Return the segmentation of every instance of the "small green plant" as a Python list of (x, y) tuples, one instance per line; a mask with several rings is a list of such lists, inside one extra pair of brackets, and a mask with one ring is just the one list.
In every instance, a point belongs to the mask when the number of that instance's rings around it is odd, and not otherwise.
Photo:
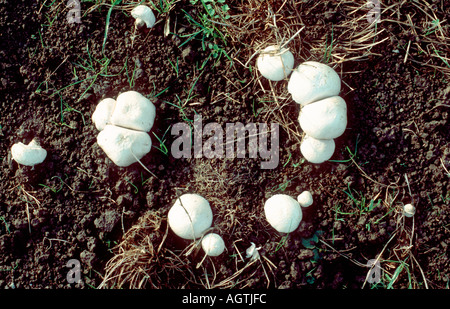
[(230, 18), (230, 16), (228, 12), (230, 8), (225, 2), (227, 1), (223, 0), (190, 0), (190, 3), (194, 5), (198, 3), (200, 1), (204, 7), (206, 14), (202, 17), (206, 18), (221, 19), (219, 18), (228, 19)]
[(175, 4), (178, 0), (160, 0), (156, 1), (150, 2), (150, 6), (160, 14), (160, 15), (165, 14), (169, 12), (174, 8)]
[(224, 22), (231, 17), (228, 12), (230, 8), (225, 2), (225, 0), (190, 0), (191, 4), (196, 4), (200, 1), (204, 9), (201, 13), (197, 15), (197, 20), (184, 10), (182, 10), (190, 24), (199, 29), (193, 33), (179, 36), (187, 38), (188, 39), (179, 46), (181, 46), (194, 39), (200, 40), (202, 44), (202, 49), (205, 50), (209, 49), (211, 52), (211, 56), (218, 61), (223, 56), (227, 57), (232, 63), (232, 60), (227, 53), (224, 47), (226, 44), (226, 35), (217, 26), (229, 26)]
[(154, 132), (152, 132), (155, 137), (158, 141), (159, 142), (159, 146), (153, 146), (160, 151), (165, 155), (167, 156), (169, 152), (169, 151), (166, 145), (165, 144), (166, 140), (165, 137), (170, 128), (170, 126), (169, 126), (162, 137), (161, 138), (157, 136)]
[(365, 196), (360, 192), (358, 192), (350, 188), (350, 184), (348, 184), (347, 190), (343, 190), (344, 192), (353, 203), (353, 208), (354, 206), (357, 210), (353, 213), (361, 215), (365, 213), (367, 213), (371, 211), (376, 207), (380, 205), (381, 201), (380, 199), (376, 202), (372, 199), (371, 198), (368, 202)]

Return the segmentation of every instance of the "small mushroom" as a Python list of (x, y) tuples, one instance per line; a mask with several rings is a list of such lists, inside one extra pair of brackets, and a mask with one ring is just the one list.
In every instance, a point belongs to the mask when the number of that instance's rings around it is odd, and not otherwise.
[(182, 194), (175, 202), (168, 212), (168, 221), (169, 225), (175, 234), (184, 239), (195, 239), (199, 237), (211, 226), (213, 217), (211, 208), (209, 202), (201, 196), (197, 194)]
[(333, 96), (312, 103), (302, 107), (298, 119), (301, 128), (306, 134), (317, 139), (333, 139), (338, 137), (344, 133), (347, 125), (347, 106), (345, 101), (339, 96)]
[(42, 163), (45, 159), (47, 155), (47, 151), (41, 147), (37, 141), (34, 139), (27, 145), (20, 142), (15, 144), (11, 147), (11, 151), (12, 157), (16, 162), (22, 165), (31, 166), (33, 167), (38, 164)]
[(329, 97), (338, 95), (341, 88), (341, 83), (338, 75), (330, 66), (314, 61), (307, 61), (298, 66), (292, 73), (288, 85), (288, 90), (295, 102), (304, 106), (313, 102)]
[(412, 204), (407, 204), (403, 206), (403, 212), (404, 216), (409, 217), (413, 217), (415, 213), (416, 209)]
[(288, 49), (284, 48), (280, 50), (280, 47), (277, 45), (272, 45), (264, 49), (260, 54), (257, 59), (256, 65), (261, 74), (266, 78), (273, 81), (279, 81), (284, 79), (290, 75), (294, 65), (294, 56)]
[(299, 203), (301, 207), (308, 207), (312, 205), (313, 203), (313, 199), (312, 194), (308, 191), (303, 191), (299, 196), (298, 194), (297, 200)]
[(210, 256), (218, 256), (223, 253), (223, 252), (225, 248), (225, 244), (223, 238), (219, 235), (215, 233), (209, 233), (203, 237), (202, 242), (201, 240), (201, 245), (206, 254)]
[(291, 197), (287, 195), (281, 194), (276, 194), (268, 199), (265, 203), (264, 208), (265, 215), (267, 220), (271, 225), (274, 228), (279, 232), (284, 233), (289, 233), (297, 229), (302, 219), (302, 210), (300, 204), (296, 200)]
[(311, 137), (312, 136), (305, 135), (300, 146), (300, 149), (302, 154), (306, 160), (312, 163), (319, 164), (324, 162), (330, 159), (334, 153), (335, 149), (335, 143), (333, 139), (322, 140)]
[(246, 258), (250, 258), (252, 261), (260, 258), (260, 255), (258, 251), (262, 248), (260, 247), (256, 247), (256, 244), (252, 242), (251, 241), (251, 246), (246, 249)]
[(106, 154), (117, 166), (126, 167), (136, 162), (149, 152), (150, 152), (152, 144), (150, 136), (145, 132), (132, 130), (112, 125), (106, 125), (104, 129), (97, 135), (97, 142)]
[(137, 5), (131, 12), (132, 17), (135, 18), (135, 27), (138, 29), (142, 28), (144, 25), (148, 28), (150, 28), (154, 26), (156, 20), (155, 16), (153, 12), (148, 6), (142, 5)]

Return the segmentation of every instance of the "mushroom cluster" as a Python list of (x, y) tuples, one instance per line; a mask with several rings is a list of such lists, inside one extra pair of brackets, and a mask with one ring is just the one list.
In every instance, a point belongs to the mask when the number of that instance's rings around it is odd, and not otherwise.
[(318, 164), (330, 159), (334, 152), (335, 148), (335, 139), (343, 134), (347, 125), (347, 106), (345, 101), (339, 95), (341, 88), (341, 82), (337, 73), (330, 67), (324, 64), (313, 61), (308, 61), (299, 65), (293, 72), (288, 83), (288, 90), (295, 102), (301, 105), (301, 108), (298, 119), (300, 126), (305, 134), (300, 149), (302, 154), (309, 162)]
[(189, 193), (182, 195), (177, 199), (168, 212), (168, 223), (173, 232), (178, 236), (184, 239), (190, 240), (194, 240), (203, 236), (201, 245), (206, 255), (213, 256), (218, 256), (225, 250), (225, 244), (221, 236), (215, 233), (210, 233), (204, 236), (207, 230), (211, 227), (213, 219), (212, 210), (208, 201), (203, 197), (197, 194)]
[(156, 115), (155, 106), (151, 101), (136, 91), (127, 91), (119, 95), (116, 100), (109, 98), (103, 100), (99, 102), (92, 116), (92, 119), (96, 127), (100, 132), (97, 137), (97, 142), (106, 154), (117, 166), (126, 167), (138, 161), (150, 151), (152, 144), (151, 139), (147, 132), (149, 132), (153, 126)]

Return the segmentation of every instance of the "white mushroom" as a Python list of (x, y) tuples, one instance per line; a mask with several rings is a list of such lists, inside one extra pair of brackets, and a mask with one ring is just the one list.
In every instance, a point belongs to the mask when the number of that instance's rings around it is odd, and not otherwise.
[(202, 242), (201, 240), (201, 245), (206, 254), (210, 256), (218, 256), (223, 253), (223, 252), (225, 248), (225, 244), (223, 238), (219, 235), (215, 233), (209, 233), (203, 237)]
[(41, 147), (35, 139), (34, 139), (27, 145), (20, 142), (15, 144), (11, 147), (11, 151), (12, 157), (16, 162), (22, 165), (31, 166), (33, 167), (38, 164), (42, 163), (45, 159), (47, 155), (47, 151)]
[(298, 195), (297, 200), (299, 203), (301, 207), (308, 207), (312, 205), (313, 203), (313, 199), (312, 194), (308, 191), (303, 191), (302, 193)]
[(197, 194), (184, 194), (177, 199), (171, 208), (168, 213), (168, 221), (169, 225), (175, 234), (184, 239), (195, 239), (199, 237), (211, 226), (213, 217), (211, 208), (209, 202), (201, 196)]
[(413, 217), (415, 213), (416, 209), (415, 208), (412, 204), (407, 204), (403, 206), (403, 212), (404, 216), (409, 217)]
[(117, 101), (111, 98), (106, 98), (99, 102), (92, 116), (92, 119), (96, 127), (99, 131), (103, 130), (106, 125), (110, 123), (111, 116), (113, 112), (116, 102)]
[(288, 85), (288, 91), (292, 96), (293, 100), (299, 104), (304, 105), (329, 97), (338, 95), (341, 88), (341, 83), (338, 74), (330, 67), (321, 63), (313, 61), (307, 61), (298, 66), (292, 73)]
[(267, 220), (271, 225), (274, 228), (279, 232), (285, 233), (289, 233), (295, 230), (299, 225), (302, 219), (302, 210), (300, 204), (296, 200), (291, 197), (287, 195), (282, 194), (278, 194), (271, 197), (265, 202), (264, 209), (265, 215)]
[(128, 91), (120, 94), (117, 98), (115, 106), (110, 119), (111, 124), (125, 128), (147, 132), (150, 131), (154, 123), (156, 113), (154, 104), (148, 99), (136, 91)]
[(266, 47), (262, 52), (261, 52), (257, 59), (256, 65), (261, 74), (266, 78), (273, 81), (279, 81), (284, 79), (290, 75), (294, 65), (294, 56), (288, 49), (284, 48), (280, 50), (280, 47), (276, 45)]
[(145, 24), (147, 28), (152, 28), (155, 23), (156, 19), (154, 14), (152, 10), (147, 6), (143, 5), (137, 5), (131, 12), (132, 17), (135, 18), (135, 24), (136, 28), (142, 28)]
[(260, 255), (258, 251), (262, 248), (260, 247), (256, 247), (256, 244), (252, 242), (250, 247), (246, 249), (246, 258), (250, 258), (252, 260), (259, 259), (260, 257)]
[(317, 139), (307, 135), (305, 135), (300, 146), (301, 153), (308, 162), (319, 164), (330, 159), (334, 153), (335, 147), (335, 143), (333, 139), (323, 140)]
[(112, 125), (106, 125), (104, 129), (97, 135), (97, 143), (111, 160), (117, 165), (121, 167), (126, 167), (138, 161), (151, 150), (152, 143), (149, 135), (145, 132), (132, 130)]
[(302, 107), (298, 119), (302, 130), (308, 135), (317, 139), (333, 139), (338, 137), (344, 133), (347, 125), (347, 106), (345, 101), (339, 96), (333, 96), (312, 103)]

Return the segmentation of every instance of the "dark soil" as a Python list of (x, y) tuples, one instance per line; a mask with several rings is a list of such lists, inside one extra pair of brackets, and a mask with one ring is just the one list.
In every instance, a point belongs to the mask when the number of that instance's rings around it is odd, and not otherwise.
[[(342, 96), (348, 104), (349, 127), (338, 140), (335, 154), (329, 162), (315, 165), (304, 161), (299, 150), (298, 106), (293, 102), (281, 106), (263, 99), (286, 94), (286, 82), (273, 83), (273, 93), (269, 84), (243, 65), (255, 51), (250, 48), (255, 41), (264, 42), (266, 33), (244, 32), (228, 36), (227, 45), (219, 39), (213, 41), (229, 53), (216, 58), (208, 46), (203, 50), (201, 40), (183, 37), (198, 30), (185, 15), (196, 17), (203, 8), (183, 0), (176, 3), (176, 9), (157, 16), (159, 21), (154, 28), (141, 30), (133, 40), (133, 19), (123, 9), (113, 8), (105, 41), (105, 29), (109, 5), (100, 5), (89, 11), (95, 4), (83, 1), (81, 23), (67, 24), (65, 2), (33, 1), (0, 1), (0, 64), (2, 73), (0, 87), (0, 288), (96, 288), (102, 283), (107, 264), (118, 252), (117, 248), (130, 228), (151, 218), (159, 222), (148, 233), (154, 233), (155, 248), (164, 239), (165, 257), (156, 261), (160, 270), (150, 280), (156, 288), (205, 288), (207, 282), (212, 286), (223, 287), (232, 281), (233, 287), (268, 288), (449, 288), (450, 154), (449, 95), (448, 75), (435, 67), (445, 66), (439, 57), (429, 57), (416, 46), (429, 46), (402, 24), (384, 21), (379, 27), (384, 30), (378, 39), (389, 38), (373, 47), (370, 54), (362, 59), (340, 63), (336, 67), (343, 81)], [(203, 116), (203, 123), (267, 123), (280, 122), (280, 163), (276, 169), (260, 169), (261, 159), (175, 159), (170, 153), (170, 146), (176, 137), (169, 132), (172, 125), (181, 122), (191, 123), (197, 113)], [(96, 143), (97, 130), (90, 119), (98, 101), (134, 89), (153, 99), (157, 108), (156, 122), (151, 133), (154, 149), (141, 160), (150, 172), (137, 163), (121, 169), (110, 161)], [(214, 230), (224, 236), (228, 251), (220, 257), (206, 260), (197, 268), (202, 254), (180, 254), (189, 244), (172, 235), (165, 221), (167, 211), (179, 195), (187, 192), (198, 193), (210, 201), (214, 214)], [(330, 29), (348, 18), (344, 2), (304, 1), (296, 6), (289, 1), (264, 1), (251, 14), (255, 23), (265, 20), (269, 7), (280, 8), (278, 15), (298, 17), (306, 28), (301, 36), (291, 42), (299, 63), (307, 59), (321, 61), (313, 47), (320, 46), (329, 37)], [(264, 201), (273, 194), (282, 193), (295, 197), (304, 190), (311, 190), (315, 203), (304, 211), (304, 218), (298, 230), (285, 237), (268, 226), (263, 214)], [(10, 147), (17, 142), (27, 143), (36, 137), (48, 152), (46, 160), (33, 168), (21, 166), (11, 159)], [(365, 283), (368, 270), (364, 265), (381, 253), (382, 281), (375, 285)], [(67, 280), (67, 261), (77, 259), (81, 262), (82, 281), (70, 284)], [(246, 266), (245, 251), (252, 242), (260, 248), (261, 260), (238, 272)], [(399, 7), (404, 16), (411, 13), (417, 26), (427, 16), (415, 6)], [(227, 1), (231, 15), (250, 14), (238, 1)], [(401, 215), (402, 204), (413, 203), (418, 211), (413, 219)], [(437, 18), (449, 17), (449, 4), (434, 3)], [(179, 255), (180, 265), (175, 268), (169, 254)], [(415, 41), (405, 62), (406, 46), (411, 39)], [(158, 138), (164, 141), (169, 153), (162, 151)], [(334, 28), (335, 39), (345, 32), (339, 28)], [(167, 20), (171, 33), (163, 35)], [(183, 110), (174, 105), (185, 103)]]

